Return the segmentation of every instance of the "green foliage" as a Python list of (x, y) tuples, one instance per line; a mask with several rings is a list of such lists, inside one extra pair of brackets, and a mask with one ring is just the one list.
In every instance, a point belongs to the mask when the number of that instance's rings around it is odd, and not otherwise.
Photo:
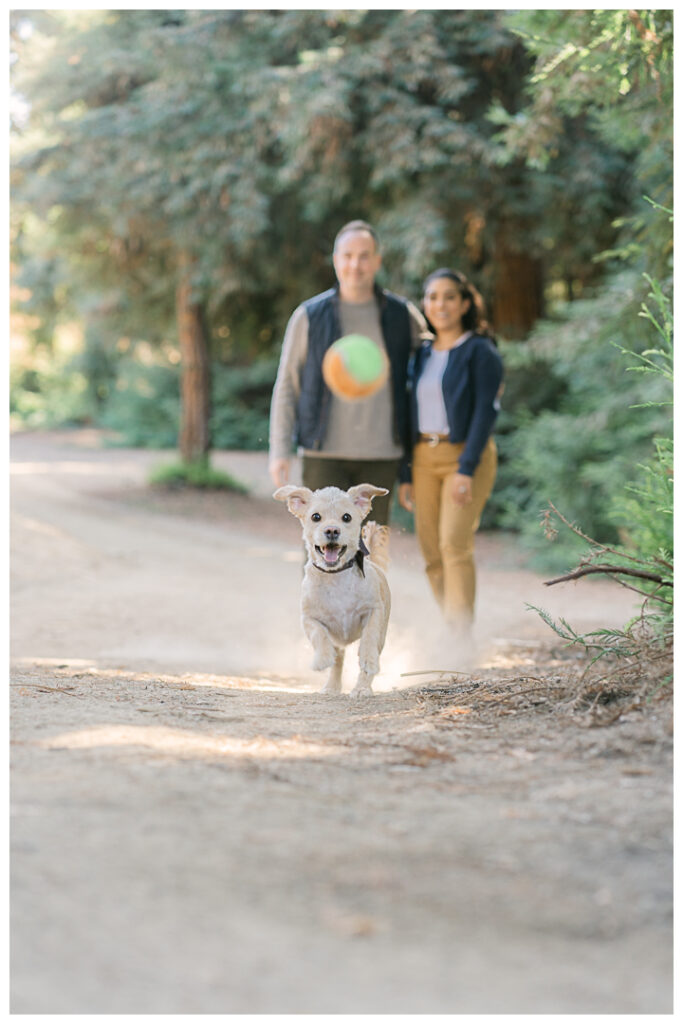
[(97, 419), (116, 385), (118, 368), (117, 354), (102, 335), (99, 329), (100, 325), (99, 320), (92, 320), (86, 324), (84, 341), (82, 349), (70, 362), (68, 371), (82, 376), (86, 382), (89, 412), (92, 419)]
[(597, 629), (585, 634), (578, 634), (574, 628), (563, 618), (555, 619), (544, 609), (529, 605), (529, 609), (537, 612), (542, 619), (559, 637), (567, 642), (566, 647), (579, 646), (592, 654), (591, 664), (611, 655), (621, 658), (626, 657), (632, 657), (636, 649), (636, 642), (628, 627), (626, 630), (603, 628)]
[(27, 429), (47, 429), (60, 426), (81, 425), (90, 419), (92, 409), (88, 397), (88, 381), (84, 375), (72, 372), (63, 361), (51, 361), (42, 365), (16, 366), (11, 368), (9, 381), (10, 421), (13, 427)]
[[(614, 519), (622, 523), (629, 548), (638, 552), (642, 559), (667, 567), (673, 564), (673, 423), (667, 414), (665, 436), (655, 436), (653, 440), (654, 449), (647, 461), (639, 465), (639, 479), (627, 486), (625, 495), (614, 502)], [(657, 346), (641, 352), (624, 349), (623, 353), (635, 360), (627, 369), (632, 372), (645, 375), (664, 385), (664, 391), (658, 398), (640, 402), (635, 408), (657, 411), (673, 407), (673, 316), (671, 300), (664, 292), (660, 284), (648, 276), (650, 305), (643, 303), (640, 314), (656, 331), (659, 336)], [(670, 572), (668, 579), (673, 582)]]
[(586, 695), (590, 695), (592, 708), (601, 701), (606, 702), (638, 690), (648, 692), (648, 701), (662, 689), (673, 682), (671, 637), (655, 633), (647, 621), (639, 618), (627, 624), (623, 629), (603, 628), (579, 635), (564, 618), (555, 619), (544, 609), (528, 605), (529, 610), (535, 611), (557, 636), (566, 641), (566, 647), (579, 647), (591, 658), (582, 675), (582, 682), (597, 663), (601, 663), (602, 676), (593, 682)]
[(221, 449), (266, 450), (268, 446), (268, 433), (270, 402), (278, 361), (272, 358), (259, 361), (245, 367), (226, 366), (215, 363), (212, 373), (212, 409), (210, 422), (214, 447)]
[(507, 123), (506, 143), (526, 150), (529, 156), (545, 164), (561, 131), (563, 118), (588, 113), (604, 134), (621, 139), (621, 145), (634, 150), (645, 147), (654, 124), (651, 116), (645, 124), (628, 116), (634, 108), (643, 110), (661, 104), (661, 114), (666, 117), (666, 100), (670, 98), (672, 85), (673, 19), (671, 10), (638, 11), (625, 10), (556, 10), (516, 11), (507, 17), (507, 26), (524, 40), (527, 50), (536, 60), (530, 83), (533, 103), (515, 123), (497, 111), (499, 123)]
[[(629, 189), (632, 204), (645, 194), (667, 207), (672, 207), (673, 119), (673, 11), (667, 10), (556, 10), (516, 11), (508, 15), (505, 24), (523, 40), (534, 65), (527, 84), (528, 102), (514, 116), (497, 104), (490, 113), (499, 130), (495, 139), (501, 144), (501, 161), (522, 160), (549, 173), (554, 172), (567, 136), (568, 120), (585, 123), (612, 150), (625, 155), (631, 164), (629, 175), (613, 178), (614, 188)], [(626, 228), (629, 252), (648, 250), (647, 270), (659, 277), (667, 276), (671, 252), (671, 236), (662, 222), (654, 223), (633, 209), (621, 223)], [(581, 182), (587, 187), (583, 198), (573, 212), (580, 217), (585, 203), (593, 204), (597, 196), (583, 174), (582, 161), (575, 166)], [(600, 245), (593, 248), (592, 256), (609, 247)]]
[[(633, 271), (611, 276), (606, 287), (594, 298), (575, 301), (563, 310), (563, 318), (539, 323), (527, 342), (504, 348), (508, 379), (498, 435), (501, 465), (491, 509), (499, 525), (519, 530), (523, 541), (537, 557), (537, 564), (558, 570), (575, 561), (582, 551), (580, 539), (566, 531), (550, 549), (544, 542), (538, 518), (551, 500), (586, 533), (600, 541), (612, 543), (619, 539), (622, 520), (615, 519), (614, 494), (621, 494), (634, 475), (635, 467), (649, 457), (653, 437), (669, 430), (669, 416), (659, 403), (667, 399), (667, 382), (660, 374), (628, 375), (620, 348), (627, 348), (648, 358), (649, 334), (636, 314), (645, 293), (639, 277)], [(633, 408), (647, 403), (647, 409)]]
[[(20, 275), (43, 319), (74, 314), (84, 292), (108, 293), (107, 321), (127, 336), (168, 336), (173, 323), (178, 251), (192, 252), (197, 299), (206, 305), (211, 336), (221, 345), (220, 358), (232, 362), (266, 354), (300, 299), (331, 284), (330, 247), (338, 224), (358, 214), (375, 221), (385, 239), (386, 280), (394, 289), (413, 292), (435, 263), (455, 262), (486, 288), (493, 286), (503, 242), (543, 260), (554, 280), (597, 275), (590, 254), (614, 242), (613, 217), (627, 212), (629, 167), (621, 145), (598, 142), (589, 124), (566, 122), (564, 145), (551, 174), (526, 165), (517, 155), (503, 161), (494, 123), (486, 116), (493, 102), (515, 118), (525, 105), (524, 82), (532, 63), (525, 46), (507, 26), (503, 11), (123, 11), (27, 12), (23, 19), (34, 31), (19, 33), (20, 15), (13, 22), (13, 88), (30, 102), (30, 118), (16, 125), (13, 140), (13, 251)], [(39, 230), (26, 229), (31, 217)]]
[[(177, 443), (180, 413), (179, 369), (177, 365), (165, 363), (159, 355), (143, 364), (134, 352), (118, 360), (115, 384), (95, 409), (85, 401), (86, 377), (63, 374), (60, 379), (67, 382), (80, 381), (80, 413), (87, 407), (90, 420), (116, 434), (123, 445), (147, 448), (173, 448)], [(210, 425), (213, 447), (221, 449), (266, 450), (268, 441), (268, 423), (271, 393), (277, 369), (277, 360), (269, 358), (241, 368), (214, 363), (212, 369), (212, 393)], [(40, 392), (33, 397), (22, 395), (23, 378), (18, 374), (14, 391), (16, 416), (21, 417), (23, 409), (41, 409), (46, 399)], [(36, 411), (35, 426), (46, 422), (44, 412), (39, 419)], [(61, 422), (58, 416), (51, 419), (52, 425)]]
[[(672, 386), (674, 381), (673, 368), (673, 320), (671, 300), (665, 293), (660, 282), (654, 280), (646, 273), (645, 277), (651, 289), (648, 297), (655, 305), (655, 310), (643, 302), (639, 315), (648, 321), (655, 329), (659, 335), (659, 347), (639, 352), (635, 352), (622, 348), (622, 353), (636, 358), (636, 363), (628, 368), (631, 372), (650, 374), (663, 378)], [(649, 401), (644, 405), (673, 405), (673, 395), (669, 394), (664, 401)]]
[[(671, 340), (672, 242), (670, 207), (672, 203), (672, 162), (673, 20), (671, 11), (519, 11), (509, 16), (508, 25), (521, 34), (536, 64), (528, 83), (529, 104), (514, 118), (500, 108), (492, 110), (503, 162), (522, 158), (531, 166), (551, 171), (566, 132), (566, 119), (584, 117), (601, 138), (631, 157), (634, 188), (648, 196), (649, 209), (634, 201), (629, 215), (616, 222), (621, 234), (616, 245), (592, 256), (595, 263), (631, 266), (630, 276), (612, 274), (593, 300), (576, 303), (561, 325), (540, 324), (528, 343), (566, 381), (566, 391), (555, 409), (544, 410), (534, 419), (520, 415), (519, 428), (503, 438), (508, 498), (504, 514), (514, 521), (520, 508), (527, 537), (532, 529), (531, 518), (543, 493), (548, 496), (542, 523), (556, 553), (554, 565), (580, 562), (574, 577), (597, 571), (616, 576), (644, 597), (640, 616), (621, 631), (602, 630), (581, 638), (566, 622), (554, 623), (546, 613), (540, 613), (561, 637), (602, 654), (633, 655), (636, 660), (669, 656), (672, 624), (673, 514), (672, 423), (663, 410), (671, 404), (672, 352)], [(654, 348), (636, 316), (637, 310), (659, 334), (659, 345)], [(650, 306), (642, 303), (642, 285), (632, 277), (639, 270), (650, 286)], [(615, 349), (632, 358), (628, 372), (614, 363)]]
[(158, 448), (175, 447), (177, 443), (180, 408), (179, 376), (177, 367), (155, 363), (146, 366), (132, 357), (121, 361), (118, 372), (116, 387), (112, 390), (97, 424), (117, 433), (122, 445), (146, 448)]
[(174, 489), (185, 487), (216, 490), (227, 490), (238, 493), (244, 494), (248, 493), (248, 488), (229, 474), (211, 467), (208, 460), (200, 460), (193, 462), (177, 462), (161, 466), (152, 471), (149, 477), (150, 483), (156, 486)]
[(630, 548), (642, 553), (646, 558), (668, 564), (673, 562), (673, 442), (671, 438), (654, 438), (655, 455), (647, 462), (638, 466), (640, 483), (628, 485), (624, 496), (614, 502), (613, 513), (615, 521), (622, 523), (622, 535)]
[[(554, 524), (555, 520), (583, 543), (583, 555), (571, 578), (596, 572), (611, 575), (643, 597), (640, 614), (620, 631), (602, 630), (582, 636), (575, 633), (562, 619), (559, 625), (542, 612), (543, 619), (563, 638), (597, 652), (595, 658), (608, 654), (631, 657), (658, 657), (669, 652), (673, 639), (673, 445), (669, 426), (669, 436), (654, 438), (654, 450), (647, 462), (639, 466), (641, 480), (626, 487), (626, 496), (613, 499), (614, 517), (626, 524), (621, 544), (614, 546), (599, 543), (566, 519), (552, 504), (545, 518), (546, 532), (553, 536), (560, 535)], [(641, 405), (639, 410), (672, 406), (673, 360), (673, 320), (671, 304), (658, 282), (648, 278), (651, 289), (648, 297), (657, 309), (644, 304), (640, 313), (659, 333), (659, 345), (641, 352), (623, 350), (635, 360), (628, 369), (646, 373), (666, 385), (661, 397)]]

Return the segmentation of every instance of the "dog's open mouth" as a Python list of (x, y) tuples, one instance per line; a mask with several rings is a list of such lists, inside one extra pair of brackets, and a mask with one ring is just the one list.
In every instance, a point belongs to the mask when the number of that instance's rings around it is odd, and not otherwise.
[(340, 561), (346, 551), (346, 547), (335, 543), (331, 543), (322, 547), (316, 546), (316, 551), (323, 559), (326, 565), (333, 567)]

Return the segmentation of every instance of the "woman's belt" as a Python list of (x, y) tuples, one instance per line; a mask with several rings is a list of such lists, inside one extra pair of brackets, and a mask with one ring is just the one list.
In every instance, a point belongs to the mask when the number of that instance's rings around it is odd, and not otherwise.
[(426, 443), (431, 447), (434, 447), (443, 442), (449, 442), (449, 434), (427, 433), (418, 433), (418, 441)]

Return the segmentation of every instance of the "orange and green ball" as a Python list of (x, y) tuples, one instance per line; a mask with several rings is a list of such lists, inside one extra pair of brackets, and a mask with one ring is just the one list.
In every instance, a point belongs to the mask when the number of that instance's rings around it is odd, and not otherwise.
[(369, 338), (358, 334), (350, 334), (339, 339), (330, 346), (323, 359), (322, 371), (325, 382), (334, 395), (347, 401), (356, 401), (370, 397), (379, 391), (387, 380), (389, 369), (389, 363), (385, 352)]

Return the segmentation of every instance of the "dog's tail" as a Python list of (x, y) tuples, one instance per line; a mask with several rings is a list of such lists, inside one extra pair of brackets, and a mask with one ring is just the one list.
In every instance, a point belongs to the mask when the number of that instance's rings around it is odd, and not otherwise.
[(380, 568), (387, 571), (389, 563), (389, 528), (386, 526), (382, 526), (374, 521), (371, 521), (366, 523), (362, 530), (362, 538), (368, 550), (372, 562)]

